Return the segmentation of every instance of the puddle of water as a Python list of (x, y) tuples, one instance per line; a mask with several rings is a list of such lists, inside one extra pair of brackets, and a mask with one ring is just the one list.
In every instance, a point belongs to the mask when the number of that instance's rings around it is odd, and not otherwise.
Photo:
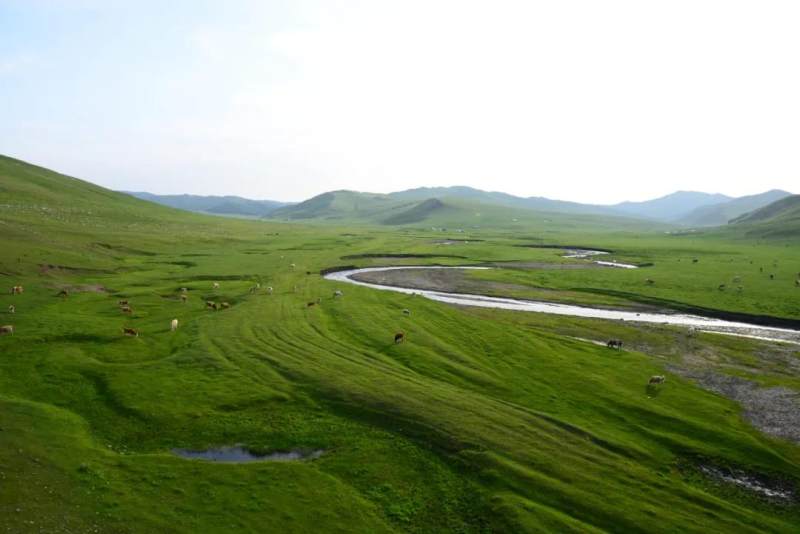
[(173, 453), (183, 458), (225, 463), (239, 463), (273, 461), (295, 461), (316, 459), (323, 455), (325, 451), (321, 449), (296, 449), (288, 451), (280, 451), (264, 454), (257, 454), (242, 446), (237, 445), (233, 446), (225, 446), (203, 450), (173, 449)]
[(769, 484), (757, 478), (742, 471), (722, 469), (712, 466), (701, 465), (699, 468), (701, 472), (710, 477), (742, 488), (773, 500), (788, 501), (794, 500), (794, 494), (792, 490), (778, 487), (774, 484)]
[(692, 315), (636, 312), (620, 310), (612, 310), (573, 305), (495, 297), (471, 294), (450, 293), (428, 290), (382, 285), (353, 279), (352, 276), (362, 273), (387, 271), (402, 269), (449, 269), (484, 270), (490, 267), (469, 266), (465, 267), (439, 266), (393, 266), (389, 267), (374, 267), (333, 272), (325, 275), (326, 279), (395, 292), (420, 295), (436, 301), (453, 304), (518, 311), (536, 312), (579, 317), (671, 325), (691, 326), (698, 330), (726, 334), (736, 334), (762, 338), (766, 340), (796, 343), (800, 340), (800, 331), (724, 320)]

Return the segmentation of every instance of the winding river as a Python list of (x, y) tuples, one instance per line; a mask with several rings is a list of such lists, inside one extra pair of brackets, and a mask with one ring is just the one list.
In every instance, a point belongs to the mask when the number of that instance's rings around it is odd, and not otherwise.
[[(460, 305), (528, 312), (535, 312), (578, 317), (684, 326), (703, 331), (775, 341), (779, 341), (800, 344), (800, 331), (796, 330), (750, 324), (694, 315), (665, 313), (650, 313), (619, 310), (613, 310), (583, 306), (478, 295), (472, 294), (454, 293), (378, 284), (352, 278), (362, 273), (414, 269), (444, 269), (485, 270), (491, 267), (406, 266), (392, 266), (390, 267), (372, 267), (339, 271), (326, 274), (325, 279), (378, 289), (422, 296), (440, 302)], [(635, 266), (615, 263), (613, 267), (635, 268)]]

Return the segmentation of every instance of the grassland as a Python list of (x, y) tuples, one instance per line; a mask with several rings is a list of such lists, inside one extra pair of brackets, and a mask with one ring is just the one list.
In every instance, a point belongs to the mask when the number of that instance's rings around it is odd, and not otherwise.
[[(795, 241), (754, 241), (717, 234), (678, 236), (613, 220), (573, 217), (558, 224), (541, 215), (494, 222), (453, 235), (454, 215), (417, 227), (298, 225), (207, 217), (152, 205), (3, 157), (0, 162), (0, 282), (25, 287), (23, 295), (0, 295), (0, 324), (14, 324), (16, 333), (0, 339), (0, 532), (403, 532), (661, 532), (794, 532), (800, 522), (798, 504), (778, 505), (703, 478), (695, 468), (701, 463), (735, 467), (796, 485), (800, 480), (800, 446), (755, 430), (736, 403), (670, 371), (690, 357), (712, 361), (717, 371), (746, 376), (764, 385), (800, 389), (795, 367), (776, 365), (777, 349), (759, 341), (702, 334), (689, 343), (674, 329), (446, 306), (417, 297), (336, 284), (320, 278), (318, 270), (337, 265), (564, 261), (555, 250), (517, 246), (523, 244), (564, 244), (612, 248), (616, 259), (654, 264), (643, 271), (604, 270), (558, 271), (505, 269), (477, 275), (537, 290), (554, 290), (572, 299), (642, 302), (648, 299), (798, 320), (800, 295), (790, 276), (799, 269)], [(169, 451), (238, 443), (263, 451), (319, 447), (327, 452), (314, 462), (218, 464), (180, 459)], [(575, 338), (600, 339), (623, 337), (633, 350), (615, 352)], [(738, 275), (744, 290), (736, 295), (716, 287)], [(652, 374), (667, 374), (668, 382), (656, 392), (645, 385)], [(230, 310), (207, 311), (205, 300), (230, 302)], [(129, 299), (134, 314), (122, 315), (116, 303)], [(139, 329), (139, 338), (122, 337), (123, 326)], [(421, 258), (374, 257), (398, 253), (428, 255)], [(441, 239), (454, 237), (471, 241), (443, 246)], [(396, 331), (407, 333), (407, 343), (392, 343)], [(800, 359), (798, 353), (782, 347), (781, 356)], [(180, 287), (188, 288), (189, 301), (180, 303)], [(172, 318), (180, 319), (178, 332), (169, 332)]]

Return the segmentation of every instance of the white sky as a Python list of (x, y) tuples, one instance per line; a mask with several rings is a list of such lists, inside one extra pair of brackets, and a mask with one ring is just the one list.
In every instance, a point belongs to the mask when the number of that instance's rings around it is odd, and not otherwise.
[(602, 203), (653, 198), (682, 188), (741, 195), (778, 187), (798, 193), (800, 181), (800, 2), (754, 1), (416, 1), (169, 2), (53, 1), (0, 0), (0, 152), (47, 166), (112, 188), (167, 193), (227, 194), (296, 201), (334, 188), (385, 192), (420, 186), (465, 185), (523, 195)]

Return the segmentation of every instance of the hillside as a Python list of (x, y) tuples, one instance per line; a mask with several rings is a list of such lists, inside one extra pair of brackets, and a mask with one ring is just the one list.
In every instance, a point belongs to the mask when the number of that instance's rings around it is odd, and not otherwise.
[(236, 196), (207, 196), (183, 194), (179, 195), (160, 195), (144, 192), (129, 192), (124, 192), (141, 199), (184, 210), (211, 214), (239, 216), (262, 217), (281, 207), (289, 205), (289, 203), (267, 200), (254, 200)]
[[(320, 269), (352, 262), (364, 267), (389, 263), (492, 264), (494, 269), (472, 273), (494, 294), (600, 306), (642, 305), (626, 298), (685, 303), (797, 318), (795, 303), (779, 297), (793, 287), (793, 249), (666, 234), (655, 224), (651, 233), (629, 219), (633, 232), (611, 217), (555, 214), (475, 203), (446, 197), (396, 203), (396, 216), (445, 223), (471, 218), (497, 222), (491, 230), (469, 226), (462, 241), (429, 226), (342, 226), (331, 219), (316, 225), (212, 217), (153, 204), (9, 158), (0, 158), (0, 279), (6, 288), (22, 285), (25, 293), (0, 292), (0, 325), (14, 325), (14, 334), (0, 337), (0, 530), (10, 532), (218, 533), (229, 532), (480, 533), (491, 532), (794, 532), (800, 518), (797, 503), (777, 503), (708, 475), (704, 469), (735, 469), (793, 489), (800, 481), (800, 447), (757, 430), (739, 402), (706, 387), (696, 376), (732, 380), (796, 390), (795, 350), (758, 340), (699, 333), (691, 338), (683, 328), (442, 304), (417, 295), (377, 290), (322, 278)], [(595, 267), (552, 246), (585, 244), (614, 250), (616, 259), (651, 263), (646, 272)], [(321, 200), (317, 208), (341, 213), (366, 211), (365, 198), (345, 193)], [(747, 292), (719, 292), (717, 283), (744, 275)], [(773, 281), (757, 265), (779, 258)], [(607, 339), (625, 339), (625, 350), (607, 349)], [(664, 374), (667, 381), (655, 387), (647, 379)], [(371, 199), (384, 215), (383, 199)], [(197, 458), (219, 454), (221, 462)]]
[(689, 226), (714, 226), (723, 225), (740, 216), (791, 195), (791, 193), (780, 190), (771, 190), (760, 194), (741, 197), (724, 202), (700, 207), (693, 210), (678, 220), (681, 224)]
[(701, 207), (731, 200), (727, 195), (687, 191), (678, 191), (671, 194), (651, 200), (638, 202), (624, 202), (614, 205), (613, 208), (630, 216), (640, 217), (672, 222), (679, 221), (692, 211)]

